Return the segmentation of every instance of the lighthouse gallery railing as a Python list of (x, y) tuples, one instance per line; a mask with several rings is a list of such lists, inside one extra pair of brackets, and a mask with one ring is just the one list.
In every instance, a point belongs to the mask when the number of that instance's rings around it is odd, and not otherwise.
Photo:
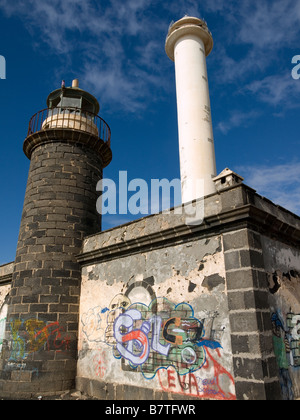
[(68, 107), (66, 108), (61, 108), (45, 109), (40, 111), (33, 115), (29, 122), (28, 135), (29, 136), (39, 131), (58, 128), (65, 128), (74, 129), (90, 133), (98, 137), (110, 146), (111, 136), (111, 131), (109, 126), (102, 118), (95, 114), (76, 108)]

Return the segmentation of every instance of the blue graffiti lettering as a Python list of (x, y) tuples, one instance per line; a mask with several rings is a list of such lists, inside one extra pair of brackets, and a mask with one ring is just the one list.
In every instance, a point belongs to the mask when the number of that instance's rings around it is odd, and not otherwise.
[(156, 298), (147, 306), (141, 303), (134, 303), (121, 311), (113, 309), (109, 313), (107, 319), (108, 323), (105, 335), (107, 344), (112, 345), (114, 349), (114, 356), (118, 359), (122, 358), (128, 361), (131, 368), (135, 369), (140, 366), (143, 376), (147, 379), (154, 378), (158, 370), (173, 366), (181, 376), (201, 369), (206, 364), (206, 349), (217, 350), (223, 348), (219, 342), (212, 340), (212, 336), (206, 338), (203, 322), (194, 317), (194, 311), (190, 304), (183, 303), (176, 305), (164, 298)]

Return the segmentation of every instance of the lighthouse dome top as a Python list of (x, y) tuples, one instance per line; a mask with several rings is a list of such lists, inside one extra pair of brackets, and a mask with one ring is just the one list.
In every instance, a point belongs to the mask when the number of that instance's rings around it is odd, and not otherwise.
[(174, 49), (177, 41), (184, 36), (193, 35), (199, 36), (204, 42), (206, 56), (209, 55), (213, 48), (213, 38), (211, 33), (208, 28), (207, 23), (203, 20), (196, 17), (184, 16), (183, 18), (174, 23), (171, 23), (166, 40), (165, 48), (166, 52), (170, 59), (174, 61)]
[(99, 114), (100, 106), (98, 100), (94, 96), (87, 92), (79, 88), (79, 84), (76, 78), (72, 83), (72, 87), (65, 87), (65, 82), (63, 81), (60, 89), (57, 89), (50, 93), (47, 99), (47, 106), (49, 109), (58, 108), (69, 108), (67, 107), (77, 108), (83, 111), (95, 114)]

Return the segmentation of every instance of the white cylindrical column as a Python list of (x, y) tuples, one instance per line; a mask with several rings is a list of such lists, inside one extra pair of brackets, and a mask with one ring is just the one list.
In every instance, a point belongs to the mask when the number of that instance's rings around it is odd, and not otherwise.
[(170, 27), (166, 42), (166, 53), (175, 63), (178, 121), (180, 157), (180, 165), (182, 189), (182, 203), (184, 203), (216, 192), (213, 179), (216, 175), (216, 167), (209, 92), (206, 62), (206, 56), (211, 52), (213, 45), (213, 40), (205, 22), (197, 18), (191, 17), (184, 17)]

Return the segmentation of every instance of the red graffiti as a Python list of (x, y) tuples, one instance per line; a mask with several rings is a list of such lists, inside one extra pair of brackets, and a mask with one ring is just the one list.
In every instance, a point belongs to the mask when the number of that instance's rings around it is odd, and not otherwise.
[[(70, 347), (70, 337), (66, 335), (64, 329), (56, 322), (46, 325), (46, 322), (35, 319), (30, 319), (25, 321), (18, 320), (10, 323), (13, 338), (12, 343), (11, 359), (14, 360), (24, 359), (29, 355), (43, 349), (47, 349), (47, 351), (54, 350), (58, 352), (68, 351)], [(24, 325), (25, 329), (21, 329), (22, 325)]]
[(95, 372), (98, 377), (103, 378), (106, 372), (107, 360), (105, 352), (100, 349), (99, 351), (99, 355), (95, 356), (93, 360), (94, 362)]
[[(167, 369), (161, 370), (158, 371), (158, 377), (160, 385), (163, 391), (168, 392), (175, 392), (183, 395), (201, 398), (202, 399), (235, 400), (236, 400), (236, 396), (232, 393), (223, 389), (220, 382), (221, 375), (225, 375), (228, 379), (228, 382), (234, 385), (234, 380), (231, 374), (215, 359), (206, 347), (207, 359), (202, 369), (213, 371), (213, 378), (210, 380), (200, 378), (200, 371), (183, 375), (176, 372), (175, 368), (171, 366)], [(221, 357), (219, 349), (216, 350), (218, 357)]]
[(143, 360), (146, 356), (147, 358), (149, 344), (147, 335), (142, 331), (140, 330), (135, 330), (133, 331), (128, 333), (122, 336), (122, 342), (124, 343), (129, 342), (133, 340), (137, 340), (141, 345), (142, 346), (144, 351), (143, 352), (139, 357)]
[(40, 337), (42, 337), (41, 342), (46, 342), (47, 344), (48, 352), (50, 349), (50, 343), (49, 338), (52, 337), (54, 338), (53, 343), (53, 347), (58, 351), (66, 351), (69, 349), (70, 341), (69, 337), (65, 336), (63, 340), (62, 337), (62, 332), (64, 335), (64, 332), (58, 322), (55, 322), (48, 325), (43, 328), (35, 335), (35, 339), (38, 341)]
[[(231, 400), (235, 400), (236, 396), (232, 393), (228, 393), (228, 395), (226, 398), (226, 393), (221, 389), (220, 382), (220, 376), (224, 374), (225, 375), (229, 378), (230, 382), (234, 385), (234, 379), (232, 375), (219, 363), (213, 358), (209, 350), (206, 348), (207, 355), (208, 355), (210, 359), (213, 364), (214, 370), (214, 376), (216, 381), (216, 385), (221, 395), (222, 394), (223, 394), (225, 398), (223, 399)], [(219, 359), (221, 356), (219, 349), (216, 349)], [(210, 366), (204, 366), (204, 368), (208, 368)]]

